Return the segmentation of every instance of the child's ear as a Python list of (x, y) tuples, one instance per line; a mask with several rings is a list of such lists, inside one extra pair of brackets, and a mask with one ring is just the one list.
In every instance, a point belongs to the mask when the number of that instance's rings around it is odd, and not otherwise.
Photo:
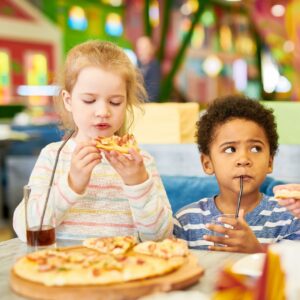
[(274, 157), (270, 156), (269, 160), (268, 169), (268, 174), (272, 173), (273, 169), (273, 167)]
[(201, 161), (203, 169), (206, 174), (210, 175), (214, 174), (214, 170), (213, 165), (209, 156), (210, 155), (202, 154), (201, 155)]
[(67, 111), (71, 112), (72, 111), (71, 98), (71, 97), (70, 93), (65, 90), (63, 90), (62, 93), (62, 97), (64, 104), (65, 107)]

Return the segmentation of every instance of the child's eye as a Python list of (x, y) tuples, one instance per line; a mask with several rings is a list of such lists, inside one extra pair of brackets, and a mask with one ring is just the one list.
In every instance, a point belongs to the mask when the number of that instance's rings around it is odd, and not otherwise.
[(91, 104), (95, 102), (97, 100), (93, 99), (82, 99), (83, 102), (87, 104)]
[(224, 152), (227, 153), (234, 153), (236, 151), (235, 147), (231, 147), (233, 146), (225, 148)]
[(252, 150), (250, 151), (256, 153), (261, 152), (262, 148), (259, 146), (254, 146), (250, 149)]
[(120, 102), (110, 101), (110, 104), (114, 106), (118, 106), (122, 103)]

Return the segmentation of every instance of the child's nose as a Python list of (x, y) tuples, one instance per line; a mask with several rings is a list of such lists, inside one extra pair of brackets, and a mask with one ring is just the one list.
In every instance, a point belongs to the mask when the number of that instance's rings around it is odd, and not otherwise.
[(236, 163), (238, 167), (239, 166), (249, 166), (251, 165), (251, 161), (247, 155), (243, 153), (244, 154), (241, 154)]
[(99, 104), (96, 108), (96, 109), (95, 113), (97, 117), (103, 117), (101, 118), (108, 117), (110, 116), (110, 112), (108, 106), (104, 104)]

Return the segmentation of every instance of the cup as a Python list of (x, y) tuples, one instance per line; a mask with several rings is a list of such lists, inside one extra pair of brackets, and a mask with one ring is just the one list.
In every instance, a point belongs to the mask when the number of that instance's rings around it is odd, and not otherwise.
[[(211, 220), (210, 224), (220, 225), (226, 228), (233, 229), (233, 226), (229, 224), (227, 224), (219, 220), (219, 218), (231, 218), (235, 219), (235, 215), (233, 214), (219, 214), (221, 215), (214, 216)], [(213, 231), (212, 231), (211, 235), (214, 236), (220, 236), (227, 237), (226, 235)], [(214, 245), (219, 247), (220, 246), (222, 247), (226, 245), (218, 243), (214, 243)]]
[(25, 185), (23, 189), (24, 196), (25, 210), (26, 237), (27, 241), (27, 246), (35, 248), (42, 248), (56, 245), (55, 224), (56, 219), (55, 216), (55, 205), (54, 201), (53, 192), (49, 185), (37, 184), (33, 185)]

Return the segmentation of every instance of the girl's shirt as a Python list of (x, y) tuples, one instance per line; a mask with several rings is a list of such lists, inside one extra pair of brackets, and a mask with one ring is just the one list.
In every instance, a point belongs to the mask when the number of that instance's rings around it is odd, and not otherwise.
[[(141, 184), (133, 186), (126, 186), (119, 175), (105, 158), (93, 170), (89, 184), (84, 194), (77, 194), (68, 186), (68, 173), (70, 168), (71, 158), (76, 145), (74, 141), (70, 139), (60, 153), (51, 193), (55, 195), (48, 201), (55, 201), (56, 221), (56, 237), (63, 239), (82, 239), (90, 237), (126, 235), (133, 235), (142, 240), (159, 240), (171, 236), (173, 228), (172, 217), (172, 211), (162, 182), (157, 170), (154, 159), (147, 152), (141, 152), (149, 176), (148, 180)], [(30, 176), (29, 184), (49, 184), (57, 152), (62, 142), (48, 144), (41, 152)], [(26, 241), (24, 199), (14, 211), (13, 226), (20, 240)], [(37, 205), (36, 214), (33, 218), (41, 218), (44, 202), (46, 197), (46, 193), (40, 197)]]
[[(250, 212), (246, 215), (245, 220), (256, 236), (260, 243), (265, 244), (274, 243), (285, 239), (292, 240), (300, 239), (300, 220), (296, 218), (284, 207), (280, 206), (274, 198), (264, 195), (261, 202)], [(206, 249), (213, 243), (203, 239), (203, 235), (210, 235), (213, 233), (205, 227), (206, 224), (211, 222), (212, 217), (222, 214), (221, 213), (215, 204), (214, 197), (210, 198), (204, 198), (188, 205), (179, 210), (175, 215), (174, 222), (174, 235), (187, 241), (190, 248), (199, 249)]]

